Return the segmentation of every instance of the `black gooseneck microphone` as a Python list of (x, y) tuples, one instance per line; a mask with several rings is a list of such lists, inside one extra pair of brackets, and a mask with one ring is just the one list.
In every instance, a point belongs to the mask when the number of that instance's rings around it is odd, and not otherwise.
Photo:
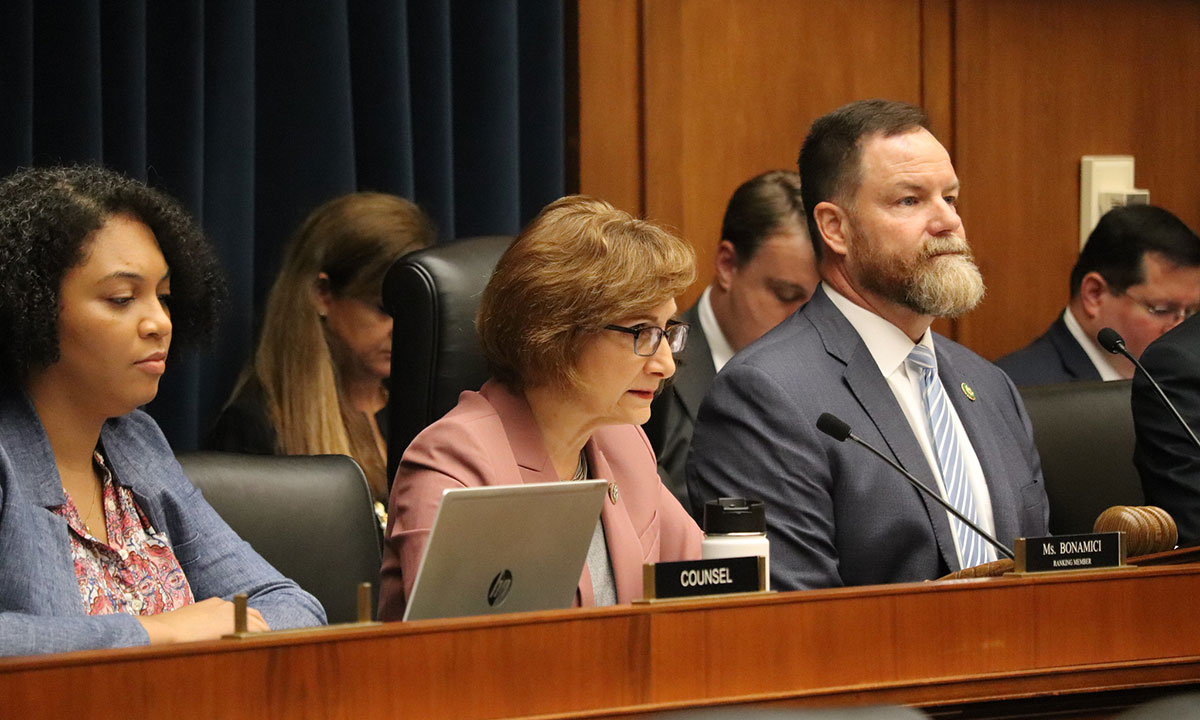
[(1195, 445), (1200, 449), (1200, 441), (1157, 382), (1138, 360), (1126, 349), (1124, 341), (1120, 334), (1111, 328), (1105, 327), (1097, 334), (1097, 341), (1107, 351), (1113, 354), (1121, 354), (1132, 362), (1150, 382), (1165, 405), (1171, 412)]
[(913, 486), (930, 497), (997, 549), (999, 553), (1010, 559), (1014, 558), (1013, 552), (966, 517), (942, 498), (940, 494), (931, 490), (901, 466), (868, 443), (852, 433), (849, 425), (831, 413), (823, 413), (817, 420), (816, 425), (819, 430), (840, 442), (850, 439), (868, 450), (904, 476)]

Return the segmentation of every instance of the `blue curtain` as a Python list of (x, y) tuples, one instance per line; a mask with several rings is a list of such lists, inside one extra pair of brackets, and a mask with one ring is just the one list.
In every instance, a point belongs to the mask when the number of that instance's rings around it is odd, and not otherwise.
[(436, 220), (442, 239), (516, 232), (542, 205), (565, 193), (564, 0), (291, 0), (282, 3), (241, 0), (122, 0), (4, 0), (0, 5), (0, 175), (22, 166), (85, 162), (116, 168), (171, 193), (195, 214), (216, 246), (230, 280), (231, 304), (215, 348), (174, 359), (151, 410), (177, 450), (193, 449), (251, 351), (256, 321), (289, 233), (312, 208), (330, 197), (357, 190), (389, 191), (415, 200)]

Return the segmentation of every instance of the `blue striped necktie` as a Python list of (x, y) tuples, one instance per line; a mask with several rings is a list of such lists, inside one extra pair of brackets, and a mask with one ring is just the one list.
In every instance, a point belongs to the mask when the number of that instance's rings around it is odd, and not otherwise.
[[(978, 518), (966, 471), (966, 466), (952, 419), (949, 399), (937, 374), (936, 361), (932, 351), (918, 343), (907, 357), (907, 361), (920, 373), (922, 393), (930, 424), (931, 439), (935, 447), (948, 500), (962, 514), (978, 525)], [(985, 540), (957, 518), (950, 516), (950, 522), (957, 540), (963, 568), (970, 567), (988, 562), (994, 558)]]

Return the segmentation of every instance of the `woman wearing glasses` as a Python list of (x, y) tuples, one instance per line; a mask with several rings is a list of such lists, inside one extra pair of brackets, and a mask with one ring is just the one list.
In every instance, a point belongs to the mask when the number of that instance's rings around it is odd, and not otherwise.
[(636, 219), (599, 199), (573, 195), (548, 205), (516, 239), (498, 263), (482, 297), (476, 321), (482, 348), (493, 377), (477, 392), (464, 392), (453, 410), (418, 435), (403, 456), (391, 491), (379, 613), (381, 619), (401, 619), (443, 491), (451, 488), (598, 478), (612, 481), (575, 599), (580, 606), (626, 603), (642, 594), (642, 563), (699, 558), (701, 530), (659, 480), (654, 454), (640, 426), (648, 419), (655, 390), (676, 370), (672, 354), (684, 348), (688, 326), (670, 320), (677, 310), (674, 299), (694, 280), (694, 253), (688, 244), (653, 224)]

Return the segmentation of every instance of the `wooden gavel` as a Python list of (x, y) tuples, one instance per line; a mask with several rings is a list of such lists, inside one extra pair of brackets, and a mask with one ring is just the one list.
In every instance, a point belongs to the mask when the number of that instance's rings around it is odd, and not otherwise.
[(1170, 550), (1176, 546), (1178, 539), (1178, 530), (1175, 522), (1168, 512), (1161, 508), (1153, 506), (1113, 506), (1101, 513), (1094, 525), (1094, 532), (1125, 532), (1126, 553), (1128, 557), (1133, 557)]
[[(1125, 532), (1125, 554), (1130, 558), (1172, 550), (1178, 541), (1178, 531), (1175, 521), (1164, 509), (1153, 506), (1113, 506), (1102, 512), (1095, 522), (1093, 531), (1098, 533)], [(999, 576), (1012, 571), (1014, 566), (1013, 560), (1006, 558), (960, 570), (939, 579), (958, 579)]]

